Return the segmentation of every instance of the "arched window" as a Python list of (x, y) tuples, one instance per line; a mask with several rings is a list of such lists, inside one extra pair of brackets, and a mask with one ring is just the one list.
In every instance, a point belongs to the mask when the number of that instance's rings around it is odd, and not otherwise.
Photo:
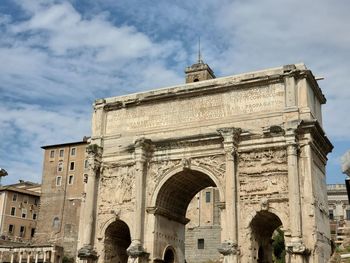
[(60, 221), (58, 217), (55, 217), (53, 220), (52, 226), (54, 229), (58, 229), (60, 224)]

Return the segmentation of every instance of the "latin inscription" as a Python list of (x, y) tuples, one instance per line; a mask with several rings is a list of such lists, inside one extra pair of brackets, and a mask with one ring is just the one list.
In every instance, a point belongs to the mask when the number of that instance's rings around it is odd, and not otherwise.
[(224, 93), (207, 95), (202, 96), (170, 101), (155, 104), (135, 106), (137, 107), (125, 108), (108, 112), (106, 129), (108, 135), (118, 130), (142, 130), (170, 126), (176, 126), (197, 121), (212, 120), (227, 117), (245, 114), (265, 112), (280, 110), (284, 107), (284, 91), (283, 86), (277, 84), (268, 86), (238, 90)]

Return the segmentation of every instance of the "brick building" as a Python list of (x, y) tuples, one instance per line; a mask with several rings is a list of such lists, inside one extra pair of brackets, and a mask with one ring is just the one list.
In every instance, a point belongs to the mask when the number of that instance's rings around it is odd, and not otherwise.
[(186, 262), (192, 263), (195, 262), (208, 262), (215, 261), (215, 259), (219, 257), (219, 253), (217, 249), (220, 245), (221, 232), (220, 217), (220, 211), (219, 192), (217, 188), (210, 187), (201, 191), (193, 198), (188, 207), (186, 217), (190, 220), (188, 224), (186, 224), (185, 235), (185, 240)]
[(0, 187), (0, 228), (1, 242), (2, 244), (31, 241), (36, 230), (41, 188), (40, 184), (20, 180), (20, 183)]
[(35, 236), (35, 244), (49, 244), (63, 247), (65, 256), (70, 257), (75, 257), (77, 240), (79, 227), (79, 219), (82, 196), (84, 191), (84, 176), (86, 171), (87, 165), (85, 154), (87, 144), (87, 140), (85, 137), (82, 141), (52, 145), (43, 146), (44, 154), (42, 181), (42, 187), (41, 206), (38, 221), (38, 230)]

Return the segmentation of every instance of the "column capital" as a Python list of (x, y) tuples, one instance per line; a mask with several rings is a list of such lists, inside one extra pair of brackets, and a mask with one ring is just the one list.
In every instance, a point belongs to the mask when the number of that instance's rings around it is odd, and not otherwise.
[(96, 144), (91, 144), (87, 146), (86, 151), (89, 156), (91, 155), (95, 157), (99, 157), (102, 156), (102, 152), (103, 148)]
[(153, 147), (153, 142), (149, 139), (142, 137), (137, 139), (136, 139), (134, 143), (135, 151), (135, 159), (138, 161), (144, 162), (147, 161), (147, 160), (153, 151), (154, 145)]
[(239, 141), (239, 137), (242, 131), (240, 128), (228, 127), (223, 127), (225, 128), (221, 128), (217, 129), (217, 132), (222, 136), (223, 140), (223, 146), (226, 153), (232, 154), (237, 151), (237, 146)]
[(88, 163), (90, 171), (97, 172), (99, 168), (100, 170), (101, 165), (102, 153), (102, 147), (101, 147), (96, 144), (91, 144), (86, 148), (86, 152), (88, 155)]
[(297, 156), (298, 148), (299, 150), (299, 145), (296, 143), (291, 143), (287, 144), (287, 154), (288, 156), (293, 155)]

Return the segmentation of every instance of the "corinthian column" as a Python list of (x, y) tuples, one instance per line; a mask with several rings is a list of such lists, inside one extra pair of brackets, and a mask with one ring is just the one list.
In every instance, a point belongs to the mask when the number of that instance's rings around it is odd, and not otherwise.
[(132, 242), (127, 250), (128, 255), (132, 258), (138, 258), (142, 256), (146, 253), (143, 247), (144, 224), (145, 214), (145, 196), (146, 182), (147, 166), (147, 162), (152, 151), (152, 144), (151, 140), (141, 138), (135, 141), (135, 172), (136, 204), (135, 218), (132, 238)]
[(79, 249), (78, 253), (78, 257), (83, 260), (86, 260), (90, 262), (97, 258), (96, 253), (93, 249), (93, 240), (92, 236), (95, 216), (94, 214), (96, 191), (96, 182), (99, 175), (101, 163), (102, 152), (102, 148), (95, 144), (87, 146), (88, 162), (89, 169), (88, 172), (88, 178), (86, 188), (86, 196), (84, 205), (84, 209), (82, 209), (80, 217), (81, 219), (81, 223), (85, 225), (81, 228), (82, 233), (78, 233), (82, 239), (83, 247)]
[(224, 255), (224, 262), (227, 263), (231, 262), (235, 263), (238, 262), (238, 225), (237, 204), (238, 202), (236, 166), (237, 148), (238, 141), (241, 130), (236, 128), (223, 128), (218, 130), (218, 131), (223, 138), (223, 147), (225, 152), (226, 160), (225, 187), (225, 224), (223, 224), (222, 235), (222, 239), (223, 241), (221, 247), (218, 249), (220, 253)]
[(301, 220), (302, 216), (300, 194), (300, 180), (299, 176), (298, 155), (298, 145), (295, 133), (295, 129), (289, 129), (286, 133), (287, 152), (288, 174), (288, 187), (289, 207), (290, 229), (291, 237), (290, 242), (286, 244), (287, 250), (288, 253), (293, 254), (294, 262), (301, 262), (302, 258), (296, 256), (303, 254), (306, 249), (303, 243), (302, 238), (302, 224)]

